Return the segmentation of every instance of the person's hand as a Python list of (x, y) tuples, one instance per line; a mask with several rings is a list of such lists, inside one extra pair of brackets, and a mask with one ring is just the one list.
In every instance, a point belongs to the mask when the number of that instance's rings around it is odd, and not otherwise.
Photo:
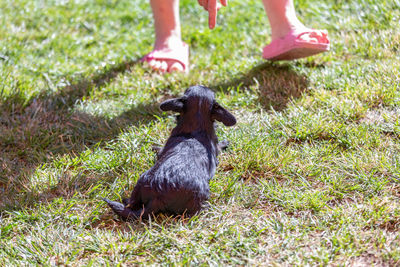
[(208, 19), (209, 24), (209, 28), (212, 29), (214, 28), (216, 24), (217, 12), (221, 7), (221, 3), (223, 6), (227, 6), (228, 0), (219, 0), (220, 2), (219, 4), (218, 0), (198, 0), (198, 2), (209, 14), (209, 21)]

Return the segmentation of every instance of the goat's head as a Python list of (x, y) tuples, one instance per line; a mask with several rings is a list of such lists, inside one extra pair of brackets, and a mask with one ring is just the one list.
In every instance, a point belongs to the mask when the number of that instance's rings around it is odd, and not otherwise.
[(160, 109), (164, 111), (174, 111), (180, 113), (178, 124), (182, 124), (193, 130), (196, 128), (207, 128), (211, 126), (215, 120), (222, 122), (225, 126), (233, 126), (236, 122), (235, 117), (229, 112), (218, 104), (215, 100), (215, 95), (212, 90), (204, 86), (197, 85), (188, 88), (182, 97), (164, 101), (160, 106)]

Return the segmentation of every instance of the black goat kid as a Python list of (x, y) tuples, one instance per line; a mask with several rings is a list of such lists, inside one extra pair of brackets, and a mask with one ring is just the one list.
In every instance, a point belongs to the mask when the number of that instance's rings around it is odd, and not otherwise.
[(192, 86), (186, 90), (182, 97), (165, 101), (159, 106), (162, 111), (174, 111), (179, 113), (177, 124), (166, 143), (165, 147), (159, 151), (157, 160), (154, 166), (142, 174), (133, 190), (130, 199), (126, 199), (121, 203), (104, 199), (113, 210), (117, 214), (124, 220), (130, 219), (147, 218), (150, 214), (164, 213), (172, 215), (185, 214), (191, 216), (198, 212), (209, 197), (209, 181), (214, 175), (218, 163), (217, 156), (220, 149), (214, 127), (214, 120), (222, 122), (225, 126), (233, 126), (236, 122), (235, 117), (216, 102), (214, 93), (209, 88), (202, 86)]

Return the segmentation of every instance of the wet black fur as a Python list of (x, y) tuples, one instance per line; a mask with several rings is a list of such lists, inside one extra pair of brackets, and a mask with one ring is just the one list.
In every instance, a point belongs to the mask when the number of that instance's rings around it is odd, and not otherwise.
[[(227, 126), (233, 126), (236, 122), (235, 117), (216, 102), (214, 93), (209, 88), (202, 86), (192, 86), (186, 90), (182, 97), (168, 100), (159, 105), (161, 110), (178, 112), (177, 125), (173, 130), (164, 148), (155, 148), (158, 152), (157, 160), (154, 166), (142, 174), (133, 190), (130, 199), (126, 199), (121, 203), (104, 199), (113, 210), (117, 214), (124, 220), (130, 219), (145, 218), (152, 214), (163, 213), (173, 215), (186, 214), (190, 217), (200, 210), (209, 196), (209, 181), (214, 175), (218, 162), (217, 157), (219, 150), (218, 142), (214, 126), (215, 119)], [(227, 142), (223, 142), (219, 146), (225, 149)]]

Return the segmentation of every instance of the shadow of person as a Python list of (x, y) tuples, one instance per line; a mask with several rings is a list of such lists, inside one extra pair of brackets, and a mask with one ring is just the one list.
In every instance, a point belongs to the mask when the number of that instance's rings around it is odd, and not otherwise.
[(307, 88), (309, 82), (306, 76), (295, 71), (292, 65), (283, 63), (277, 63), (265, 62), (255, 67), (238, 78), (228, 82), (215, 86), (214, 88), (226, 91), (233, 87), (234, 88), (239, 86), (245, 90), (252, 87), (258, 88), (257, 92), (259, 101), (265, 110), (273, 109), (278, 111), (283, 110), (291, 99), (299, 98)]
[[(71, 154), (75, 155), (99, 143), (104, 144), (118, 135), (125, 129), (130, 126), (147, 124), (156, 119), (155, 115), (160, 116), (161, 112), (157, 103), (141, 103), (111, 119), (101, 116), (94, 116), (83, 112), (72, 110), (77, 101), (89, 95), (93, 91), (109, 82), (119, 74), (130, 68), (139, 61), (124, 62), (117, 66), (105, 68), (97, 74), (65, 87), (52, 94), (44, 93), (36, 97), (25, 105), (18, 105), (25, 100), (18, 92), (11, 96), (6, 101), (0, 102), (0, 212), (3, 210), (18, 209), (22, 202), (24, 206), (35, 202), (39, 199), (50, 199), (57, 196), (53, 187), (47, 191), (39, 193), (29, 187), (31, 177), (37, 168), (49, 162), (59, 155)], [(65, 181), (59, 181), (61, 186)]]
[[(112, 119), (101, 116), (95, 116), (79, 111), (71, 111), (77, 101), (89, 95), (94, 90), (108, 83), (119, 74), (127, 70), (139, 61), (133, 61), (120, 64), (111, 68), (106, 68), (97, 74), (71, 85), (67, 86), (52, 94), (44, 93), (35, 98), (25, 105), (17, 106), (25, 100), (20, 94), (15, 94), (7, 101), (0, 103), (0, 211), (14, 209), (34, 203), (38, 200), (48, 200), (60, 196), (69, 197), (77, 190), (83, 190), (88, 183), (83, 176), (78, 185), (70, 185), (62, 179), (56, 186), (42, 192), (38, 192), (29, 187), (31, 176), (37, 168), (49, 162), (57, 156), (68, 154), (75, 155), (99, 143), (105, 144), (114, 138), (128, 127), (136, 125), (146, 125), (162, 114), (156, 103), (142, 103), (133, 107)], [(299, 97), (306, 88), (308, 82), (305, 76), (297, 73), (290, 65), (265, 63), (257, 66), (239, 78), (213, 87), (224, 90), (241, 85), (244, 90), (255, 85), (258, 89), (259, 100), (265, 109), (272, 107), (276, 110), (282, 110), (287, 104), (289, 99)], [(92, 184), (105, 177), (91, 177)]]

